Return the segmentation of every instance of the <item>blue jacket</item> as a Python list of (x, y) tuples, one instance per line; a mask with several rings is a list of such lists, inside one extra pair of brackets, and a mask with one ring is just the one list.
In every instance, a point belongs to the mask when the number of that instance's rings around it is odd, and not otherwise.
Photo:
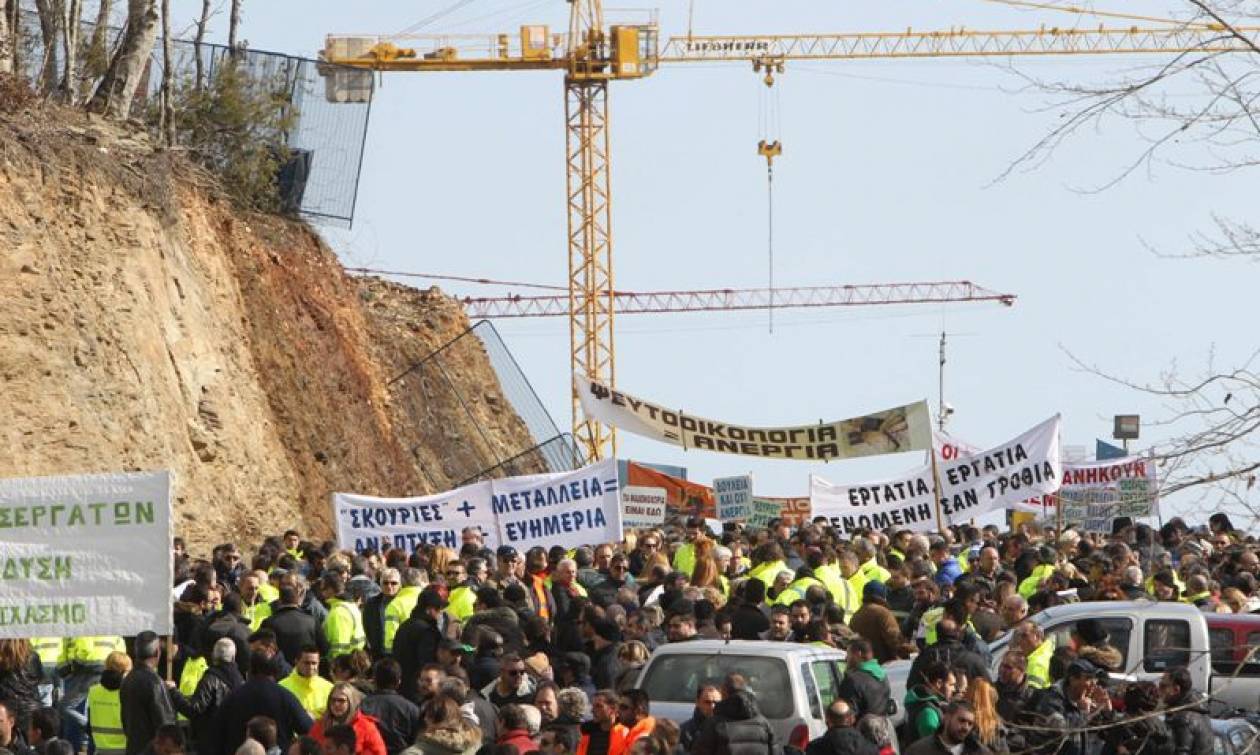
[(938, 568), (935, 577), (935, 582), (941, 586), (952, 586), (955, 580), (962, 575), (962, 570), (956, 558), (949, 556)]

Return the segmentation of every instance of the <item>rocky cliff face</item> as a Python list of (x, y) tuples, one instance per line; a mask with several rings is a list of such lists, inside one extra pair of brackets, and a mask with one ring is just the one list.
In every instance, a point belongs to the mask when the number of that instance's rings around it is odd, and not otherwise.
[(174, 472), (175, 529), (198, 546), (227, 541), (249, 542), (294, 526), (315, 537), (332, 536), (329, 493), (340, 490), (382, 495), (433, 493), (464, 480), (481, 458), (531, 446), (530, 434), (509, 406), (483, 351), (473, 338), (460, 341), (458, 387), (424, 396), (410, 379), (389, 384), (402, 370), (469, 328), (459, 305), (436, 290), (418, 291), (382, 281), (349, 277), (313, 231), (298, 222), (242, 212), (219, 197), (212, 180), (176, 156), (154, 152), (142, 137), (58, 110), (0, 116), (0, 477), (169, 468)]

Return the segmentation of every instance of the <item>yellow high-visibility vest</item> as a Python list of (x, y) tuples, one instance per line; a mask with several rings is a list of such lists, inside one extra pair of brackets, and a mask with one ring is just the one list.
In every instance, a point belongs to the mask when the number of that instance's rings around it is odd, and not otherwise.
[(319, 719), (325, 711), (327, 706), (327, 701), (333, 687), (332, 683), (318, 676), (307, 678), (301, 677), (295, 670), (279, 682), (280, 686), (290, 691), (298, 700), (313, 719)]
[(1025, 672), (1028, 687), (1040, 689), (1050, 687), (1049, 664), (1055, 648), (1053, 638), (1046, 638), (1034, 651), (1027, 656), (1026, 668)]
[(121, 755), (126, 750), (126, 738), (122, 724), (119, 690), (109, 690), (98, 683), (89, 688), (87, 696), (88, 721), (92, 740), (98, 755)]
[(421, 588), (417, 586), (402, 587), (385, 609), (383, 642), (386, 653), (392, 651), (394, 638), (400, 625), (410, 617), (419, 599)]
[(361, 612), (355, 603), (334, 598), (330, 600), (329, 613), (323, 625), (325, 635), (329, 645), (329, 653), (333, 658), (366, 648), (366, 637)]

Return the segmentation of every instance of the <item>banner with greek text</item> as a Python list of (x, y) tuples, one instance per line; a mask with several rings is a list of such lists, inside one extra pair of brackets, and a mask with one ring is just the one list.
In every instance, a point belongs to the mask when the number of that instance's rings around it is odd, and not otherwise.
[(653, 487), (634, 487), (628, 486), (621, 489), (622, 524), (627, 529), (636, 529), (657, 527), (664, 523), (667, 505), (667, 494), (665, 488)]
[(941, 528), (937, 515), (931, 465), (926, 465), (910, 473), (889, 480), (848, 485), (836, 485), (816, 476), (810, 476), (810, 500), (813, 516), (825, 516), (843, 535), (850, 535), (858, 529), (905, 529), (917, 532), (934, 531)]
[[(1056, 492), (1061, 484), (1063, 471), (1059, 454), (1060, 419), (1057, 415), (1008, 442), (984, 451), (967, 455), (955, 454), (948, 460), (938, 459), (941, 517), (945, 524), (960, 524), (993, 510), (1013, 507), (1024, 499)], [(900, 528), (922, 531), (936, 528), (938, 524), (933, 497), (937, 493), (931, 465), (927, 463), (892, 480), (838, 486), (817, 477), (811, 477), (811, 503), (814, 516), (827, 516), (845, 534), (860, 528)]]
[(333, 494), (334, 516), (339, 546), (360, 553), (370, 549), (382, 553), (391, 548), (400, 548), (410, 553), (420, 544), (439, 545), (458, 550), (462, 544), (461, 531), (467, 527), (477, 527), (483, 534), (487, 547), (493, 549), (499, 546), (499, 532), (491, 504), (491, 482), (479, 482), (436, 495), (406, 498), (386, 498), (340, 493)]
[[(1153, 507), (1158, 501), (1158, 482), (1156, 465), (1152, 460), (1142, 457), (1127, 457), (1086, 463), (1064, 464), (1063, 485), (1056, 495), (1063, 505), (1063, 517), (1065, 524), (1078, 526), (1085, 531), (1110, 533), (1113, 520), (1118, 517), (1136, 518), (1152, 516)], [(1030, 503), (1030, 510), (1041, 511), (1040, 501)], [(1048, 507), (1053, 505), (1055, 496), (1045, 496)]]
[(942, 516), (951, 524), (960, 524), (993, 510), (1011, 508), (1025, 499), (1056, 492), (1062, 483), (1062, 467), (1060, 455), (1060, 416), (1056, 415), (1010, 441), (979, 453), (938, 462), (941, 487)]
[(482, 531), (488, 548), (510, 545), (522, 550), (535, 546), (576, 545), (621, 541), (622, 535), (619, 484), (616, 459), (608, 459), (571, 472), (522, 476), (475, 483), (440, 494), (410, 498), (384, 498), (338, 493), (332, 495), (339, 547), (361, 552), (369, 548), (379, 550), (397, 546), (410, 551), (419, 543), (437, 544), (456, 549), (461, 547), (461, 531), (466, 527), (477, 527)]
[(0, 639), (38, 636), (133, 635), (148, 629), (164, 635), (173, 632), (170, 590), (173, 568), (169, 473), (155, 472), (10, 479), (0, 481)]
[(815, 460), (843, 459), (930, 449), (931, 444), (930, 415), (925, 401), (845, 420), (789, 427), (746, 427), (707, 419), (652, 403), (589, 379), (578, 378), (575, 386), (587, 419), (686, 449), (697, 449), (764, 458)]
[(751, 475), (741, 475), (715, 479), (713, 488), (717, 503), (718, 519), (723, 522), (744, 522), (752, 515), (753, 503), (752, 480)]
[(573, 548), (581, 545), (621, 541), (623, 537), (617, 463), (615, 459), (607, 459), (571, 472), (525, 476), (492, 481), (493, 510), (498, 520), (501, 543), (523, 551), (533, 546)]

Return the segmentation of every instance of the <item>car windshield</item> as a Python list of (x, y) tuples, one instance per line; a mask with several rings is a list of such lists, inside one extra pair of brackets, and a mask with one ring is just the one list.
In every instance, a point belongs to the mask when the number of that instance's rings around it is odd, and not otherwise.
[(768, 719), (783, 719), (793, 715), (793, 696), (787, 666), (782, 659), (740, 655), (662, 655), (651, 664), (641, 685), (652, 701), (684, 703), (694, 702), (698, 685), (705, 683), (720, 684), (727, 674), (740, 673), (748, 680), (749, 688), (755, 695), (762, 714)]

